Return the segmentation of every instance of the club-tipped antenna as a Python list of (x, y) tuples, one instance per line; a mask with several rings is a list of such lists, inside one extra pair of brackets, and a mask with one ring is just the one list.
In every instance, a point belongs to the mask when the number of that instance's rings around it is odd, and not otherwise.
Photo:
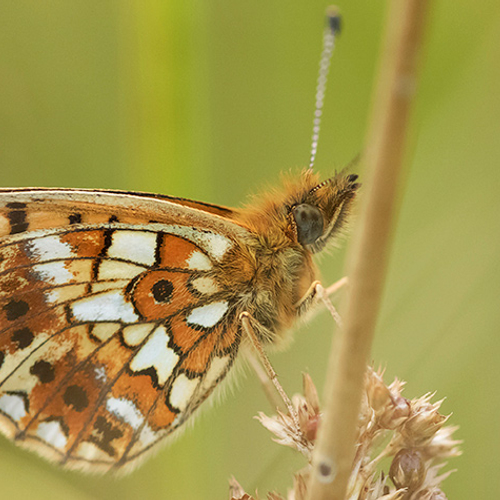
[(328, 74), (330, 66), (331, 59), (335, 45), (335, 40), (341, 29), (341, 17), (337, 7), (333, 6), (329, 6), (326, 11), (326, 23), (323, 38), (323, 46), (320, 61), (316, 90), (316, 98), (313, 125), (313, 131), (311, 149), (311, 154), (309, 164), (309, 169), (312, 170), (315, 161), (318, 145), (320, 127), (325, 94)]

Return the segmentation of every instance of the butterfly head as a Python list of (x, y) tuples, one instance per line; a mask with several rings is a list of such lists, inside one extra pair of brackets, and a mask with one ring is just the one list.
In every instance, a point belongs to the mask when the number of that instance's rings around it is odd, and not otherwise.
[(276, 249), (299, 245), (309, 253), (316, 253), (335, 240), (345, 226), (348, 215), (357, 190), (361, 184), (356, 183), (357, 175), (341, 172), (324, 181), (320, 181), (319, 175), (308, 169), (297, 175), (293, 175), (285, 179), (285, 185), (283, 190), (267, 193), (264, 197), (249, 205), (246, 209), (236, 212), (236, 218), (255, 233), (265, 239), (269, 247)]
[(354, 174), (347, 175), (341, 173), (319, 183), (316, 175), (306, 170), (301, 177), (301, 187), (289, 188), (288, 192), (290, 196), (285, 205), (287, 211), (288, 235), (312, 253), (316, 253), (320, 251), (339, 234), (344, 225), (357, 190), (360, 185), (356, 181), (358, 176)]

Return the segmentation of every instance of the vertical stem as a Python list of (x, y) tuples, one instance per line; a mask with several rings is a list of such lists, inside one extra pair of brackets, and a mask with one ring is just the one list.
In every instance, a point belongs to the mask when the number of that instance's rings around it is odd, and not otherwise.
[(367, 173), (358, 230), (354, 235), (349, 262), (349, 292), (343, 313), (344, 327), (332, 347), (326, 384), (326, 410), (313, 456), (311, 480), (308, 490), (309, 500), (344, 499), (354, 457), (358, 417), (364, 384), (364, 376), (370, 353), (387, 263), (397, 183), (401, 165), (403, 161), (405, 140), (409, 122), (410, 108), (415, 92), (419, 50), (422, 42), (427, 5), (427, 0), (391, 0), (382, 57), (367, 138), (365, 161)]

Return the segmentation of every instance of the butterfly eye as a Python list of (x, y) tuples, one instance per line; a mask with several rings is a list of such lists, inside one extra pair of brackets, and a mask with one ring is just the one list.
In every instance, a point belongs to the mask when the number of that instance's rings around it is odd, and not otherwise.
[(324, 226), (322, 214), (317, 207), (307, 204), (296, 205), (292, 210), (296, 224), (298, 241), (303, 245), (308, 245), (312, 244), (322, 235)]

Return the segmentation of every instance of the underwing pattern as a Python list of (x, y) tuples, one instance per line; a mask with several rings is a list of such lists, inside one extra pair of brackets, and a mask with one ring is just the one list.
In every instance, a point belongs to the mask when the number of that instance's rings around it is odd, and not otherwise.
[(233, 209), (167, 196), (107, 191), (48, 189), (0, 189), (0, 430), (13, 440), (64, 466), (91, 471), (130, 469), (167, 437), (177, 431), (228, 373), (244, 342), (239, 316), (248, 311), (260, 325), (257, 332), (263, 344), (279, 342), (300, 312), (297, 305), (317, 276), (311, 257), (340, 232), (357, 188), (356, 176), (340, 174), (323, 182), (307, 170), (288, 182), (283, 192), (265, 197), (245, 209)]

